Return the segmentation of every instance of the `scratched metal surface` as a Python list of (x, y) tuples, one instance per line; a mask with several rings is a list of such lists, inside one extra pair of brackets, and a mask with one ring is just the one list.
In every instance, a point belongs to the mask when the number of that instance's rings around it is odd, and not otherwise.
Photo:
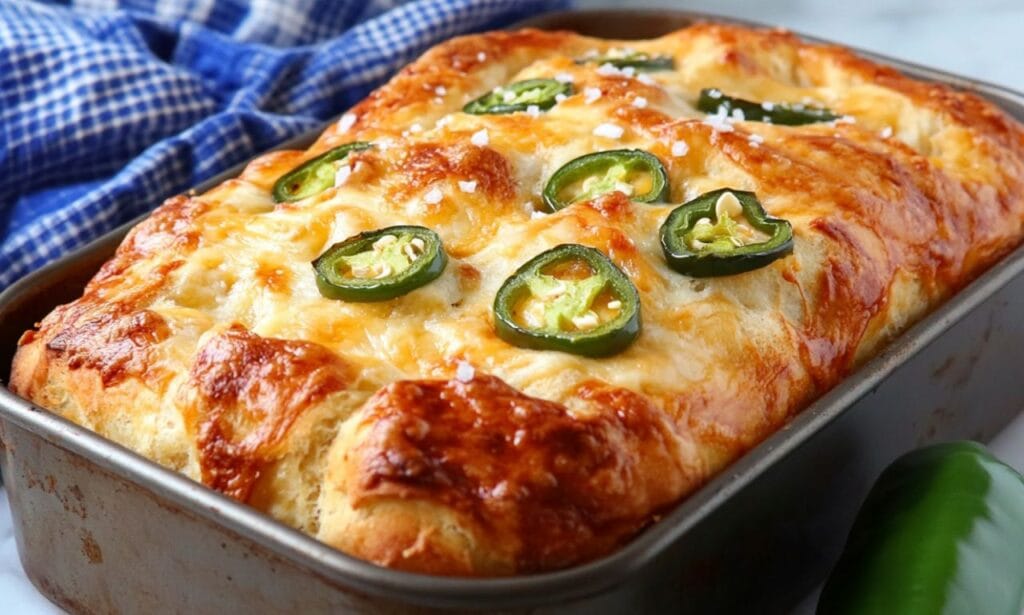
[[(454, 607), (481, 611), (580, 612), (603, 610), (705, 612), (786, 611), (820, 581), (832, 563), (857, 505), (881, 468), (904, 451), (927, 442), (966, 437), (989, 439), (1024, 406), (1018, 349), (1024, 347), (1024, 322), (1017, 317), (1024, 305), (1024, 249), (1020, 249), (888, 347), (884, 352), (619, 552), (596, 562), (554, 573), (503, 579), (467, 580), (400, 573), (358, 561), (83, 430), (0, 389), (0, 462), (10, 499), (19, 549), (27, 573), (44, 594), (69, 610), (82, 613), (184, 611), (195, 612), (422, 612), (431, 607)], [(5, 375), (18, 334), (57, 304), (74, 298), (127, 230), (123, 229), (13, 287), (0, 297), (0, 379)], [(547, 26), (571, 27), (602, 35), (610, 27), (642, 37), (679, 27), (694, 14), (661, 11), (657, 15), (569, 16), (548, 18)], [(913, 75), (975, 88), (1024, 120), (1024, 102), (1013, 92), (884, 59)]]

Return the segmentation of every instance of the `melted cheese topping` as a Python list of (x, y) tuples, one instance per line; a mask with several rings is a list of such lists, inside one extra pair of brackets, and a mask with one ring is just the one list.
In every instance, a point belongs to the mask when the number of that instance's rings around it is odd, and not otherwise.
[[(701, 24), (655, 40), (628, 42), (630, 49), (674, 57), (676, 70), (638, 74), (574, 62), (574, 58), (627, 45), (564, 33), (502, 32), (456, 39), (434, 49), (332, 125), (308, 151), (272, 152), (253, 161), (242, 175), (200, 196), (174, 198), (137, 228), (77, 302), (57, 309), (19, 348), (11, 387), (27, 397), (361, 557), (394, 567), (452, 574), (505, 574), (567, 566), (610, 551), (850, 372), (865, 357), (1020, 242), (1024, 213), (1024, 130), (974, 95), (913, 81), (837, 48), (806, 45), (784, 32)], [(560, 243), (580, 243), (603, 250), (632, 280), (641, 295), (643, 332), (624, 353), (601, 359), (515, 348), (495, 337), (490, 306), (499, 287), (523, 262)], [(756, 192), (769, 214), (790, 220), (795, 231), (795, 254), (754, 272), (698, 281), (672, 271), (662, 259), (657, 230), (675, 205), (722, 186)], [(399, 224), (425, 225), (440, 234), (451, 261), (440, 279), (393, 301), (369, 304), (327, 300), (317, 291), (310, 263), (332, 244), (361, 232)], [(560, 166), (588, 152), (637, 147), (659, 156), (669, 172), (672, 205), (634, 203), (619, 191), (548, 214), (540, 213), (543, 184)], [(751, 100), (821, 105), (846, 116), (839, 121), (790, 128), (702, 114), (693, 107), (700, 90), (709, 86)], [(277, 177), (331, 147), (356, 140), (373, 142), (376, 148), (350, 154), (339, 185), (300, 202), (275, 204), (268, 193)], [(498, 86), (534, 77), (572, 81), (575, 92), (544, 113), (465, 115), (461, 106)], [(535, 539), (532, 512), (577, 519)], [(574, 450), (590, 472), (567, 471)]]

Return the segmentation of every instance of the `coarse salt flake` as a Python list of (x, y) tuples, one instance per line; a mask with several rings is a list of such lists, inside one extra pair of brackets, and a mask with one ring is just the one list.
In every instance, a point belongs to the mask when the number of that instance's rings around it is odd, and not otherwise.
[(443, 194), (441, 190), (437, 187), (433, 187), (423, 195), (423, 201), (428, 204), (436, 204), (440, 203), (443, 198)]
[(475, 376), (475, 369), (471, 364), (465, 361), (459, 361), (456, 370), (456, 379), (464, 383), (471, 382)]
[(508, 493), (508, 482), (503, 480), (498, 483), (491, 491), (492, 497), (497, 498), (504, 498)]
[(337, 127), (339, 132), (345, 133), (353, 126), (357, 119), (355, 115), (351, 113), (345, 113), (341, 118), (338, 123)]
[(479, 62), (483, 62), (486, 60), (487, 56), (485, 52), (481, 51), (477, 53), (477, 59)]
[(463, 181), (458, 181), (458, 185), (461, 191), (465, 193), (474, 193), (476, 189), (477, 185), (477, 181), (473, 180), (467, 181)]
[(336, 172), (334, 186), (339, 186), (345, 184), (352, 172), (352, 168), (348, 165), (343, 165), (338, 168)]
[(702, 123), (712, 128), (717, 132), (730, 132), (734, 131), (734, 127), (729, 122), (727, 117), (723, 114), (719, 113), (720, 114), (708, 115)]
[(642, 109), (648, 107), (648, 100), (642, 96), (638, 96), (633, 99), (632, 104), (634, 107)]
[(540, 109), (538, 105), (528, 105), (526, 111), (527, 114), (533, 117), (538, 117), (540, 114)]
[(649, 75), (642, 72), (637, 78), (638, 81), (646, 85), (652, 86), (657, 83), (655, 79)]
[(413, 123), (409, 128), (409, 132), (412, 133), (418, 133), (423, 131), (423, 128), (421, 124), (417, 123)]
[(881, 138), (886, 139), (890, 138), (893, 134), (893, 130), (891, 126), (885, 126), (880, 132)]
[(617, 139), (621, 138), (624, 133), (624, 129), (620, 126), (610, 123), (603, 123), (594, 128), (593, 133), (596, 136)]
[(555, 96), (555, 100), (557, 103), (561, 103), (567, 99), (567, 95), (559, 93)]
[(602, 96), (602, 92), (599, 88), (593, 87), (589, 87), (584, 89), (584, 99), (587, 104), (591, 104), (597, 100)]
[(439, 85), (435, 87), (434, 91), (437, 96), (445, 96), (447, 92), (447, 91), (446, 87), (442, 85)]
[(671, 152), (673, 156), (677, 157), (681, 157), (686, 155), (689, 151), (689, 147), (686, 142), (681, 140), (677, 140), (672, 144), (671, 148)]
[(555, 76), (556, 81), (563, 83), (571, 83), (575, 80), (572, 74), (566, 73), (560, 73)]
[(600, 75), (605, 76), (612, 76), (616, 75), (621, 74), (620, 69), (610, 63), (604, 63), (598, 67), (596, 72)]
[(489, 137), (487, 129), (481, 129), (473, 134), (471, 138), (471, 143), (476, 146), (481, 147), (486, 147), (489, 143)]

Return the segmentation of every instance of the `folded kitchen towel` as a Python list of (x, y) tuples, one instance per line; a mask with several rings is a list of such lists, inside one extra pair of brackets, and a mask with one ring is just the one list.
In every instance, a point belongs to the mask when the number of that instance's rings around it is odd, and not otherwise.
[(47, 4), (18, 0), (0, 1), (0, 291), (27, 273), (157, 205), (161, 201), (343, 111), (432, 44), (461, 33), (498, 28), (549, 9), (562, 7), (567, 0), (253, 0), (102, 0)]

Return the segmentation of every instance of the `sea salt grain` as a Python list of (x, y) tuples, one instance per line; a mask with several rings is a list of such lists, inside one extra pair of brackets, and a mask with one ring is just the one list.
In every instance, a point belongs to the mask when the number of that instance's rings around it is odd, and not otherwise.
[(644, 97), (638, 96), (632, 100), (632, 105), (637, 108), (646, 108), (648, 105), (648, 100)]
[(456, 379), (464, 383), (471, 382), (475, 376), (475, 370), (472, 365), (464, 361), (459, 361), (456, 371)]
[(471, 143), (476, 146), (481, 147), (486, 147), (489, 143), (489, 137), (487, 129), (481, 129), (473, 134), (471, 138)]
[(594, 128), (593, 133), (596, 136), (614, 139), (618, 139), (622, 137), (624, 130), (621, 126), (609, 123), (603, 123)]
[(880, 132), (881, 138), (886, 139), (890, 138), (893, 134), (893, 130), (891, 126), (885, 126)]
[(601, 89), (594, 87), (589, 87), (584, 89), (584, 97), (585, 103), (590, 104), (594, 102), (599, 99), (602, 95)]
[(563, 83), (571, 83), (574, 81), (574, 77), (570, 74), (566, 73), (560, 73), (555, 76), (556, 81)]
[(334, 186), (340, 186), (344, 184), (348, 179), (352, 172), (352, 168), (348, 165), (343, 165), (338, 168), (336, 172)]
[(443, 198), (443, 194), (441, 190), (436, 187), (432, 187), (428, 192), (424, 194), (423, 201), (428, 204), (436, 204), (440, 203)]
[(357, 119), (355, 115), (350, 113), (345, 113), (341, 118), (338, 123), (338, 131), (341, 133), (345, 133), (353, 126)]
[(460, 190), (465, 193), (474, 193), (476, 189), (477, 185), (477, 181), (473, 180), (469, 181), (463, 181), (459, 180), (458, 183)]
[(676, 141), (672, 144), (671, 151), (672, 155), (676, 157), (680, 157), (684, 156), (688, 153), (689, 149), (688, 144), (684, 141), (678, 140), (680, 141)]

